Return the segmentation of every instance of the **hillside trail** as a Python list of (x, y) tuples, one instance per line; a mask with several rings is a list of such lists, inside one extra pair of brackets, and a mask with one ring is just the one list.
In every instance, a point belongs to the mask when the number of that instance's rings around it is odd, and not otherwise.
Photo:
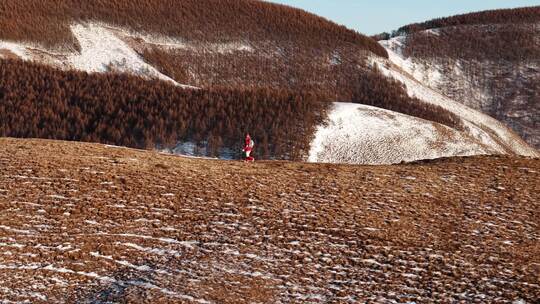
[(361, 166), (262, 161), (254, 163), (187, 158), (153, 152), (100, 145), (39, 140), (0, 139), (0, 301), (30, 301), (34, 303), (78, 302), (83, 303), (129, 302), (146, 303), (349, 303), (366, 302), (385, 303), (415, 301), (419, 303), (440, 302), (510, 302), (520, 300), (532, 303), (540, 298), (540, 244), (539, 240), (540, 206), (540, 163), (538, 159), (502, 157), (478, 157), (447, 159), (390, 166)]

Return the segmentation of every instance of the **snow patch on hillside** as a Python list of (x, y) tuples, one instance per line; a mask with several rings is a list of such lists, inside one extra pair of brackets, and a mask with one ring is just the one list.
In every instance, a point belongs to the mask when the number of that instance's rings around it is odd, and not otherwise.
[(89, 72), (98, 72), (103, 73), (112, 70), (134, 74), (143, 77), (155, 78), (179, 85), (176, 81), (158, 71), (153, 67), (145, 62), (135, 51), (119, 38), (110, 31), (103, 27), (91, 24), (86, 25), (78, 24), (70, 27), (73, 33), (79, 42), (81, 49), (80, 53), (69, 56), (68, 60), (73, 67), (77, 69)]
[(141, 39), (145, 46), (157, 46), (162, 49), (169, 50), (178, 50), (201, 51), (211, 53), (228, 54), (238, 52), (252, 52), (255, 50), (251, 46), (245, 43), (236, 42), (224, 43), (200, 43), (196, 44), (184, 42), (170, 38), (162, 40), (154, 38), (149, 38), (145, 36), (132, 36), (132, 38), (136, 38)]
[[(444, 64), (437, 63), (436, 61), (427, 63), (416, 58), (408, 57), (403, 54), (406, 42), (406, 36), (399, 36), (385, 41), (380, 41), (381, 45), (386, 48), (389, 54), (389, 60), (415, 79), (431, 89), (442, 93), (447, 89), (446, 91), (457, 92), (461, 88), (467, 90), (470, 97), (465, 100), (460, 100), (451, 95), (444, 95), (467, 106), (478, 110), (482, 110), (486, 108), (490, 97), (488, 93), (475, 87), (470, 85), (470, 79), (463, 68), (471, 64), (469, 62), (458, 60), (449, 61)], [(433, 34), (439, 35), (437, 31), (433, 29), (424, 31)], [(480, 63), (487, 66), (496, 64), (491, 62)]]
[(45, 49), (41, 47), (28, 44), (14, 42), (0, 41), (0, 58), (7, 56), (1, 52), (6, 51), (23, 60), (29, 61), (33, 60), (54, 66), (63, 69), (74, 69), (84, 71), (91, 73), (102, 73), (114, 71), (131, 74), (146, 78), (162, 80), (186, 88), (194, 88), (196, 87), (178, 84), (176, 81), (160, 72), (155, 68), (147, 63), (138, 55), (136, 51), (125, 42), (116, 33), (117, 31), (102, 25), (87, 23), (89, 24), (74, 24), (70, 27), (81, 48), (81, 52), (60, 53)]
[(174, 37), (157, 34), (149, 34), (137, 32), (124, 28), (111, 27), (103, 23), (100, 27), (104, 28), (116, 34), (116, 35), (129, 43), (144, 47), (152, 46), (156, 46), (164, 50), (178, 50), (201, 51), (213, 53), (227, 54), (237, 52), (253, 52), (254, 48), (249, 43), (241, 41), (237, 41), (221, 43), (188, 42), (180, 37)]
[(415, 79), (432, 88), (435, 88), (441, 84), (443, 76), (442, 67), (436, 65), (428, 66), (418, 64), (411, 58), (406, 58), (401, 51), (403, 50), (406, 37), (404, 36), (400, 36), (384, 41), (380, 41), (380, 43), (388, 52), (389, 60), (401, 68)]
[(442, 125), (402, 114), (370, 106), (348, 103), (334, 103), (326, 124), (318, 127), (309, 153), (308, 162), (367, 164), (388, 164), (425, 159), (431, 159), (452, 156), (463, 156), (485, 154), (490, 152), (470, 138), (457, 131)]
[(19, 44), (10, 42), (0, 41), (0, 58), (3, 58), (1, 50), (6, 50), (10, 52), (20, 58), (24, 60), (29, 60), (30, 58), (28, 54), (27, 55), (26, 47), (23, 46)]

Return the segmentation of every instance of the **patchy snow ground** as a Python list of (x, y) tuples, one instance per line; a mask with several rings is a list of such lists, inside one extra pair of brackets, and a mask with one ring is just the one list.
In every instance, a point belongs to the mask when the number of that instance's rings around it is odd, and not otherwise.
[(388, 41), (381, 41), (381, 45), (385, 47), (389, 54), (389, 60), (384, 60), (377, 57), (370, 58), (371, 64), (376, 65), (386, 76), (391, 77), (403, 83), (407, 88), (409, 95), (416, 97), (427, 103), (438, 105), (459, 116), (462, 120), (464, 124), (469, 130), (470, 135), (498, 153), (513, 153), (525, 156), (540, 156), (539, 152), (531, 147), (516, 134), (497, 120), (447, 97), (423, 84), (423, 80), (432, 78), (435, 83), (439, 78), (434, 71), (428, 71), (428, 75), (424, 75), (425, 71), (421, 69), (417, 69), (410, 59), (404, 58), (400, 51), (399, 47), (403, 42), (403, 37), (396, 37)]
[(347, 103), (335, 103), (329, 115), (327, 124), (319, 126), (312, 143), (308, 161), (313, 162), (347, 163), (364, 164), (389, 164), (422, 159), (431, 159), (440, 157), (485, 154), (490, 153), (470, 138), (464, 136), (459, 132), (448, 127), (435, 123), (398, 113), (374, 107), (364, 105)]
[(439, 160), (411, 165), (377, 166), (318, 165), (287, 162), (259, 162), (251, 164), (179, 157), (131, 149), (114, 149), (104, 145), (54, 141), (0, 138), (0, 298), (0, 303), (303, 303), (535, 303), (540, 293), (538, 277), (540, 230), (537, 221), (540, 199), (537, 182), (540, 177), (540, 161), (526, 158), (490, 157)]

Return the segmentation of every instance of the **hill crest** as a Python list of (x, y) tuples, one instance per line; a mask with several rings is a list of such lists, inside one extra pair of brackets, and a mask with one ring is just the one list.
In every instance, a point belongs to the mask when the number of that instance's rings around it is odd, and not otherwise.
[(540, 6), (533, 6), (529, 7), (506, 9), (488, 10), (433, 19), (425, 22), (409, 24), (399, 28), (396, 34), (398, 35), (407, 34), (432, 29), (456, 26), (471, 25), (482, 25), (505, 24), (513, 24), (536, 23), (540, 22)]

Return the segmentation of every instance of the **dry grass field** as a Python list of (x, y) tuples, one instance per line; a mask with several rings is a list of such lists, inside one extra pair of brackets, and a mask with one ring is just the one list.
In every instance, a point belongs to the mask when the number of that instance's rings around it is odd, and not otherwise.
[(438, 160), (391, 166), (355, 166), (275, 162), (244, 163), (182, 157), (101, 145), (39, 140), (0, 139), (0, 302), (7, 303), (27, 300), (34, 303), (346, 303), (394, 303), (414, 301), (418, 303), (501, 303), (519, 301), (536, 304), (540, 298), (540, 161), (536, 159), (501, 157), (479, 157)]

